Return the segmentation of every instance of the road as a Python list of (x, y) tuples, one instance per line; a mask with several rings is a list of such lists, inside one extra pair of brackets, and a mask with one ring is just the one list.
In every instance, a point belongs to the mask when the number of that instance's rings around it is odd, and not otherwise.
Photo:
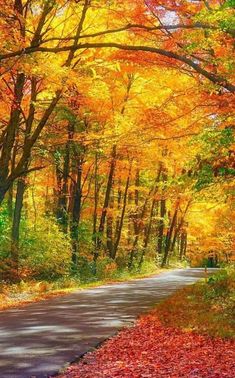
[(178, 269), (147, 278), (107, 285), (96, 288), (73, 292), (67, 295), (33, 303), (23, 307), (0, 312), (0, 378), (27, 378), (31, 377), (44, 378), (56, 373), (62, 368), (96, 346), (101, 342), (115, 334), (120, 328), (133, 322), (137, 316), (151, 309), (151, 307), (171, 294), (176, 290), (194, 282), (204, 275), (204, 271), (200, 269)]

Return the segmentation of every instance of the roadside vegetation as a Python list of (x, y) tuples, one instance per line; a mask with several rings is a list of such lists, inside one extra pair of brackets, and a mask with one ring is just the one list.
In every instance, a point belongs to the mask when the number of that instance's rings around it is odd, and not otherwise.
[(57, 279), (31, 280), (22, 280), (16, 283), (10, 283), (4, 281), (0, 283), (0, 311), (8, 308), (21, 306), (30, 303), (56, 296), (64, 295), (74, 291), (75, 290), (80, 290), (100, 286), (109, 283), (121, 282), (144, 277), (154, 274), (159, 274), (165, 270), (157, 267), (156, 264), (146, 261), (140, 270), (132, 270), (131, 272), (127, 269), (119, 269), (115, 266), (107, 264), (103, 264), (103, 266), (99, 266), (98, 273), (96, 276), (88, 274), (86, 270), (79, 275), (67, 275)]
[(208, 278), (207, 282), (200, 282), (182, 289), (156, 307), (155, 313), (166, 327), (176, 327), (186, 331), (190, 331), (215, 337), (228, 338), (235, 338), (235, 270), (231, 268), (227, 270), (222, 270)]

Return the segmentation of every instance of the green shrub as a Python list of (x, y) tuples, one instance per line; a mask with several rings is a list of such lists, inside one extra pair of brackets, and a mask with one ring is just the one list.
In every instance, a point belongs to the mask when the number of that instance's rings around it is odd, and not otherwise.
[(116, 262), (113, 260), (107, 257), (106, 258), (100, 259), (97, 262), (96, 271), (96, 275), (98, 279), (109, 279), (117, 277), (118, 273), (118, 268)]
[(207, 286), (205, 286), (205, 288), (204, 295), (206, 299), (225, 299), (229, 297), (233, 290), (234, 280), (234, 275), (231, 273), (229, 273), (225, 270), (221, 270), (216, 274), (211, 277), (209, 277)]
[(80, 279), (77, 277), (65, 276), (60, 278), (53, 283), (53, 289), (56, 290), (62, 289), (73, 288), (78, 287), (80, 284)]
[(76, 277), (82, 282), (88, 282), (96, 280), (95, 276), (94, 278), (94, 273), (95, 269), (94, 268), (94, 264), (93, 260), (89, 260), (86, 256), (79, 255), (77, 261), (77, 265), (72, 265), (71, 270), (71, 272), (72, 276), (76, 278)]
[(8, 254), (9, 254), (10, 238), (10, 233), (11, 225), (10, 223), (8, 211), (6, 206), (2, 206), (0, 209), (0, 258), (1, 260), (9, 257)]
[(69, 239), (60, 231), (58, 226), (52, 218), (38, 220), (36, 230), (32, 226), (26, 226), (26, 229), (21, 233), (25, 232), (25, 234), (22, 238), (22, 242), (20, 247), (21, 251), (20, 261), (21, 263), (21, 275), (26, 276), (32, 276), (38, 279), (47, 279), (52, 280), (61, 276), (69, 273), (71, 262), (71, 248)]

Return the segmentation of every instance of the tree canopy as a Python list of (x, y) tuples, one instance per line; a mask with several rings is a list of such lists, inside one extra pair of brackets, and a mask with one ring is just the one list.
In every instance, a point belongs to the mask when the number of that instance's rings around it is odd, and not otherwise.
[(7, 2), (0, 0), (0, 109), (0, 226), (1, 260), (0, 273), (3, 278), (11, 276), (56, 277), (71, 271), (86, 275), (109, 274), (125, 267), (139, 270), (149, 262), (165, 267), (171, 261), (190, 261), (197, 266), (209, 259), (213, 264), (220, 260), (228, 263), (234, 259), (235, 242), (234, 225), (235, 214), (234, 201), (235, 146), (234, 137), (234, 0), (210, 0), (206, 1), (144, 0), (128, 1), (78, 0), (12, 0)]

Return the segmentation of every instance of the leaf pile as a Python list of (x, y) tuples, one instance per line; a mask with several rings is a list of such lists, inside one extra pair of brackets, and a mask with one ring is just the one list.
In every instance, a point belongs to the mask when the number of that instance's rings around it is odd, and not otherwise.
[(155, 314), (152, 313), (141, 318), (133, 328), (129, 328), (122, 331), (115, 337), (105, 343), (100, 349), (95, 352), (88, 353), (79, 363), (68, 368), (65, 373), (60, 376), (60, 378), (111, 378), (119, 377), (126, 378), (160, 378), (164, 377), (173, 378), (192, 378), (196, 377), (205, 378), (231, 378), (235, 377), (235, 342), (232, 340), (224, 340), (220, 338), (212, 338), (190, 332), (186, 332), (176, 328), (163, 326)]

